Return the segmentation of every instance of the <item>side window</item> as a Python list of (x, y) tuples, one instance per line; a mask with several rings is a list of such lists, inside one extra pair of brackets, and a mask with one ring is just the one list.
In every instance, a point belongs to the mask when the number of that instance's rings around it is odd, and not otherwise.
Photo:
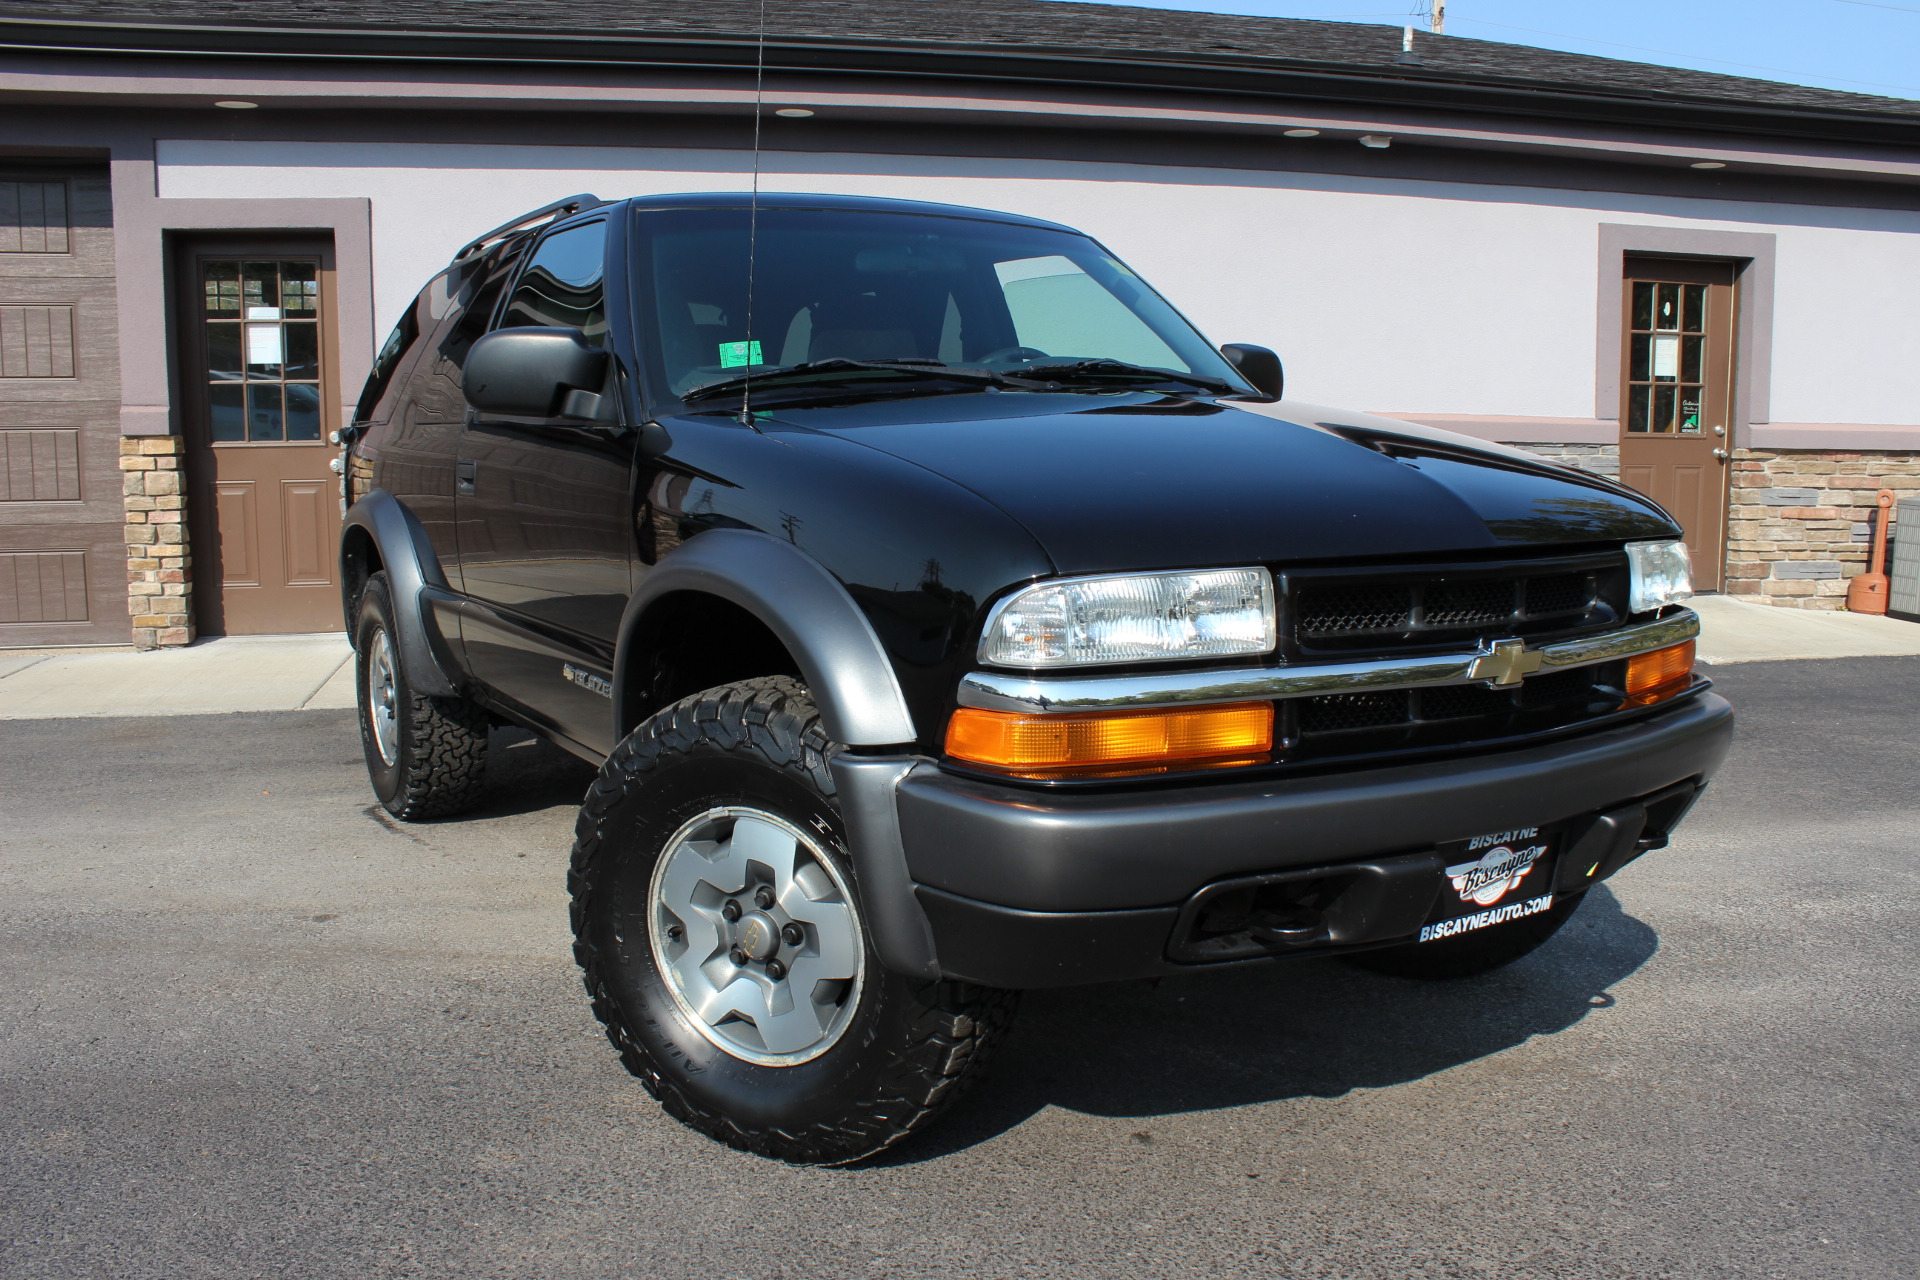
[(444, 287), (445, 274), (434, 281), (406, 310), (378, 353), (355, 410), (354, 421), (363, 423), (374, 417), (400, 368), (417, 344), (420, 336), (419, 314), (423, 304), (436, 287)]
[(603, 221), (574, 226), (549, 236), (539, 243), (515, 287), (499, 327), (545, 326), (582, 329), (589, 343), (603, 347), (606, 342), (606, 310), (603, 273), (607, 224)]

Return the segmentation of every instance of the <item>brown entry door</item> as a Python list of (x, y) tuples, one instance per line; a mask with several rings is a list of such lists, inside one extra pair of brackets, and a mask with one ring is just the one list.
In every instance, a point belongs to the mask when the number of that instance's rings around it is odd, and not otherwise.
[(333, 270), (328, 248), (291, 242), (191, 245), (182, 255), (183, 402), (189, 444), (190, 512), (197, 624), (203, 634), (272, 634), (339, 630), (342, 624), (334, 552), (339, 530), (338, 480), (329, 467), (338, 451), (326, 441), (338, 423), (332, 337)]
[(1734, 358), (1735, 286), (1731, 263), (1631, 258), (1625, 263), (1620, 458), (1622, 480), (1660, 503), (1682, 526), (1693, 562), (1696, 589), (1718, 591), (1723, 564)]

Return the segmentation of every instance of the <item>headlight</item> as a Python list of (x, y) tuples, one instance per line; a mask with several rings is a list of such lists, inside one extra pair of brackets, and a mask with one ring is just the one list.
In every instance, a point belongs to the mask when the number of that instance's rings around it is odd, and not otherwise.
[(1630, 568), (1629, 613), (1638, 613), (1653, 610), (1688, 599), (1693, 595), (1690, 558), (1686, 545), (1682, 541), (1634, 542), (1626, 545)]
[(1265, 654), (1276, 646), (1274, 591), (1270, 573), (1257, 568), (1108, 576), (1042, 582), (1017, 593), (994, 607), (978, 650), (981, 662), (1005, 666), (1041, 667)]

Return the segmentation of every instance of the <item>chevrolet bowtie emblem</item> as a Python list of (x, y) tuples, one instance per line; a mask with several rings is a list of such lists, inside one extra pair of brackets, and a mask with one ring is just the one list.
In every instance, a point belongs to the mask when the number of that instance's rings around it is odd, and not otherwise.
[(1488, 651), (1476, 659), (1469, 672), (1469, 678), (1485, 680), (1495, 687), (1509, 687), (1520, 683), (1524, 677), (1538, 671), (1543, 665), (1543, 654), (1537, 650), (1528, 650), (1523, 641), (1515, 639), (1493, 642), (1488, 647)]

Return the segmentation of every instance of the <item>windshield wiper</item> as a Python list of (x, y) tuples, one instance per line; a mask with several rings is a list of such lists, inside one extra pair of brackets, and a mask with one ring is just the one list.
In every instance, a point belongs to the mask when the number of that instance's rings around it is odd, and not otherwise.
[(1082, 380), (1110, 380), (1176, 382), (1219, 394), (1235, 394), (1243, 390), (1222, 379), (1136, 364), (1107, 358), (1095, 358), (1057, 364), (1028, 366), (1018, 370), (1019, 377), (1061, 384)]
[(851, 376), (891, 375), (890, 380), (902, 382), (936, 381), (1005, 388), (1031, 388), (1032, 384), (990, 370), (948, 367), (944, 362), (929, 359), (863, 360), (835, 357), (792, 365), (760, 373), (745, 374), (696, 387), (680, 395), (687, 402), (763, 387), (770, 389), (834, 383), (846, 380)]

